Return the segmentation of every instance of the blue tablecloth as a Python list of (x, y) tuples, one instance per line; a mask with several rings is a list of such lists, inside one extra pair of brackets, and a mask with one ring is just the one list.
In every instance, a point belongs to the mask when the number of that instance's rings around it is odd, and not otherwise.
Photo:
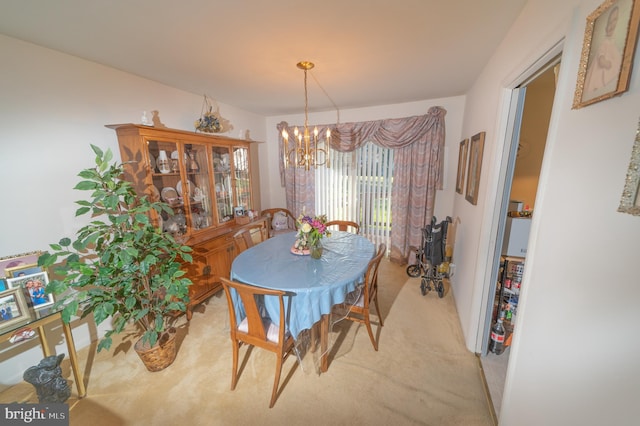
[[(324, 250), (321, 259), (293, 254), (290, 250), (295, 240), (295, 232), (275, 236), (243, 252), (236, 257), (232, 265), (231, 279), (258, 286), (286, 291), (291, 295), (284, 298), (289, 311), (288, 328), (295, 339), (302, 330), (309, 329), (325, 314), (329, 314), (333, 305), (343, 303), (347, 294), (355, 290), (362, 282), (369, 262), (375, 254), (375, 246), (364, 237), (347, 232), (332, 231), (331, 237), (321, 239)], [(265, 302), (266, 308), (273, 321), (279, 321), (277, 298), (268, 298)]]

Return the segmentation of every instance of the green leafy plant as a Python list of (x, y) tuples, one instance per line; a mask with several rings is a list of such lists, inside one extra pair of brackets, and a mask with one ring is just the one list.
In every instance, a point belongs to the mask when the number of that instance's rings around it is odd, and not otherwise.
[(62, 317), (67, 324), (80, 310), (82, 317), (92, 313), (97, 324), (113, 316), (113, 328), (106, 332), (98, 347), (98, 351), (112, 347), (112, 334), (122, 332), (129, 323), (136, 322), (142, 329), (142, 343), (152, 347), (169, 328), (179, 312), (184, 312), (188, 301), (188, 286), (192, 284), (181, 269), (181, 261), (192, 262), (191, 248), (180, 244), (170, 235), (155, 227), (150, 218), (151, 212), (174, 214), (166, 203), (150, 201), (146, 196), (138, 197), (131, 183), (123, 179), (124, 165), (111, 161), (113, 157), (111, 150), (104, 152), (98, 147), (90, 145), (96, 156), (95, 167), (83, 170), (78, 175), (83, 179), (73, 189), (91, 191), (91, 199), (78, 201), (76, 216), (91, 214), (91, 222), (77, 231), (75, 241), (65, 237), (57, 244), (50, 244), (51, 250), (40, 256), (38, 264), (52, 271), (52, 278), (45, 291), (61, 296), (56, 303), (63, 308)]

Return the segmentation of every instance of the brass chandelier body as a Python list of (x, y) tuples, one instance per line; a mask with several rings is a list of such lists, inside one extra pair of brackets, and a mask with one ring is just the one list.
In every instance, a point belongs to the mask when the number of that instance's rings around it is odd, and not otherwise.
[(310, 133), (308, 123), (308, 101), (307, 78), (307, 71), (314, 67), (313, 62), (301, 61), (296, 66), (304, 71), (304, 78), (305, 102), (304, 111), (305, 115), (304, 126), (302, 133), (296, 126), (294, 130), (293, 146), (289, 149), (289, 136), (287, 131), (283, 128), (282, 135), (284, 142), (284, 161), (285, 167), (289, 166), (303, 168), (308, 171), (311, 167), (318, 168), (316, 167), (323, 165), (330, 167), (329, 151), (330, 147), (331, 131), (327, 128), (325, 140), (319, 137), (317, 126)]

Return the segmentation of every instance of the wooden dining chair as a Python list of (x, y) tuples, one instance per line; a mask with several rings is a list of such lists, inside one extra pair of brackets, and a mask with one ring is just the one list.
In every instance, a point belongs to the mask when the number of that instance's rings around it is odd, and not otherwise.
[[(261, 216), (266, 216), (270, 218), (269, 223), (269, 236), (271, 237), (278, 234), (287, 232), (296, 231), (296, 220), (292, 213), (288, 210), (284, 208), (271, 208), (269, 209), (265, 209), (261, 211)], [(273, 219), (278, 212), (284, 213), (287, 219), (285, 228), (283, 225), (274, 225)]]
[(376, 311), (378, 318), (379, 326), (383, 327), (383, 321), (378, 302), (378, 288), (377, 281), (379, 264), (386, 251), (386, 246), (383, 242), (380, 246), (377, 253), (369, 263), (365, 275), (364, 285), (360, 291), (358, 299), (354, 301), (348, 301), (343, 304), (336, 306), (336, 314), (347, 310), (344, 318), (354, 322), (365, 324), (374, 349), (378, 351), (378, 344), (372, 331), (370, 317), (370, 307), (372, 303), (375, 304)]
[[(229, 308), (230, 322), (230, 334), (233, 350), (233, 358), (231, 390), (235, 389), (238, 377), (238, 362), (239, 348), (243, 344), (261, 348), (276, 353), (276, 367), (275, 376), (269, 408), (273, 407), (277, 398), (279, 382), (283, 363), (293, 351), (294, 341), (292, 337), (285, 329), (285, 318), (286, 312), (284, 308), (284, 291), (268, 289), (241, 283), (220, 277), (226, 295)], [(260, 303), (266, 295), (279, 298), (279, 322), (275, 323), (261, 315), (262, 310)], [(241, 302), (246, 316), (239, 323), (232, 293), (232, 289), (237, 294), (237, 298)]]
[(236, 248), (239, 253), (265, 240), (267, 237), (268, 230), (266, 230), (261, 224), (249, 225), (251, 226), (244, 227), (236, 232), (233, 237)]
[[(338, 220), (334, 220), (326, 223), (326, 227), (337, 226), (338, 230), (343, 231), (348, 231), (357, 234), (359, 233), (360, 227), (358, 223), (352, 221)], [(353, 231), (350, 229), (352, 227)]]

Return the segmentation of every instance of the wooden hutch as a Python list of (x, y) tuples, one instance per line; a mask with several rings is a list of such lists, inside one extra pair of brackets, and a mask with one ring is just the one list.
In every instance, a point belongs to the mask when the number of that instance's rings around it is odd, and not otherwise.
[[(215, 135), (132, 124), (106, 125), (116, 131), (122, 160), (125, 165), (126, 178), (132, 182), (138, 194), (165, 201), (174, 210), (174, 215), (156, 215), (153, 219), (159, 227), (193, 249), (193, 263), (184, 265), (187, 275), (193, 282), (189, 292), (190, 301), (187, 308), (187, 319), (191, 319), (194, 307), (222, 289), (218, 276), (229, 277), (232, 262), (236, 255), (233, 235), (244, 226), (249, 226), (248, 217), (240, 214), (239, 209), (260, 211), (257, 151), (252, 142)], [(267, 233), (267, 219), (257, 217), (251, 224), (261, 223), (263, 227), (262, 232)]]

